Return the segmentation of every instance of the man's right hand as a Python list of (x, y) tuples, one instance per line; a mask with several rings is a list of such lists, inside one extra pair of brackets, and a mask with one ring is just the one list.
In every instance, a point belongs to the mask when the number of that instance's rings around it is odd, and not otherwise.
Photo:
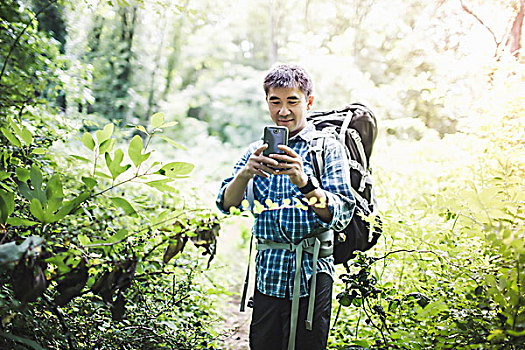
[(223, 209), (228, 210), (232, 206), (239, 206), (244, 196), (245, 190), (250, 179), (251, 179), (256, 175), (268, 178), (272, 174), (276, 174), (276, 171), (268, 166), (276, 166), (279, 164), (277, 160), (264, 156), (263, 151), (269, 146), (265, 144), (260, 147), (251, 155), (243, 169), (236, 175), (225, 190), (223, 202)]
[(269, 146), (265, 144), (260, 147), (251, 155), (246, 164), (239, 174), (240, 177), (241, 175), (244, 179), (248, 180), (252, 178), (256, 175), (266, 178), (268, 178), (271, 174), (275, 174), (275, 170), (269, 166), (277, 166), (280, 164), (274, 159), (270, 158), (263, 155), (263, 151)]

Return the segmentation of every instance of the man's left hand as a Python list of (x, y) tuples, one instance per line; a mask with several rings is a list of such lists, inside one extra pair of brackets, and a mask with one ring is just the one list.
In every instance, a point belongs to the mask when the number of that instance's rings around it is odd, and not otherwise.
[(279, 170), (275, 170), (273, 174), (280, 175), (288, 175), (291, 182), (299, 188), (304, 187), (307, 183), (308, 177), (304, 171), (303, 165), (303, 161), (300, 155), (295, 152), (294, 150), (287, 146), (283, 145), (279, 145), (278, 148), (284, 151), (287, 154), (271, 154), (270, 157), (279, 161)]

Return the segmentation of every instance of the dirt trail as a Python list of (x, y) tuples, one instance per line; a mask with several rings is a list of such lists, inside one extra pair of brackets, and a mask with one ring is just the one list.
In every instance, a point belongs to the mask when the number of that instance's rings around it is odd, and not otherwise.
[(239, 306), (240, 298), (234, 297), (229, 303), (228, 313), (229, 315), (226, 325), (230, 331), (230, 336), (225, 339), (224, 346), (225, 350), (245, 350), (249, 349), (249, 327), (251, 316), (251, 309), (249, 309), (245, 312), (239, 312)]
[[(219, 307), (219, 311), (224, 322), (221, 326), (226, 332), (221, 349), (226, 350), (245, 350), (249, 349), (249, 328), (251, 317), (251, 309), (247, 307), (245, 312), (240, 312), (239, 309), (242, 287), (245, 277), (248, 259), (248, 244), (242, 240), (241, 231), (249, 228), (250, 222), (242, 221), (223, 225), (219, 238), (216, 261), (221, 266), (220, 271), (214, 280), (222, 285), (232, 295), (226, 295), (220, 297), (225, 301)], [(254, 274), (252, 261), (252, 271), (250, 275), (250, 282), (248, 292), (248, 297), (252, 295)]]

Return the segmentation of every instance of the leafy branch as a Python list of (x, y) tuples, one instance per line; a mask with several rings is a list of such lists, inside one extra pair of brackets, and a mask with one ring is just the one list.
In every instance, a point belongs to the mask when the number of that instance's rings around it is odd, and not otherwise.
[(8, 53), (5, 59), (4, 60), (2, 68), (0, 72), (0, 83), (4, 75), (7, 65), (8, 62), (15, 48), (18, 44), (22, 36), (26, 31), (32, 23), (32, 22), (36, 20), (38, 16), (52, 5), (58, 1), (59, 0), (50, 0), (47, 5), (42, 8), (37, 12), (35, 14), (25, 26), (21, 32), (17, 35), (15, 39), (11, 45)]

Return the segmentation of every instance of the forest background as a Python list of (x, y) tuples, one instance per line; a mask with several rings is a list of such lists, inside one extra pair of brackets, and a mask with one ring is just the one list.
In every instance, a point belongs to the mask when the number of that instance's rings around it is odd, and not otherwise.
[(268, 68), (279, 62), (299, 63), (308, 69), (314, 81), (315, 110), (337, 109), (351, 102), (365, 102), (376, 114), (380, 131), (372, 161), (384, 232), (376, 248), (355, 259), (348, 274), (338, 266), (329, 349), (372, 348), (411, 349), (523, 349), (525, 341), (525, 173), (525, 75), (522, 44), (525, 0), (389, 0), (191, 1), (3, 0), (0, 7), (0, 347), (8, 349), (244, 349), (248, 318), (235, 313), (247, 257), (251, 214), (223, 217), (214, 206), (217, 189), (248, 143), (260, 138), (263, 125), (269, 124), (261, 82)]

